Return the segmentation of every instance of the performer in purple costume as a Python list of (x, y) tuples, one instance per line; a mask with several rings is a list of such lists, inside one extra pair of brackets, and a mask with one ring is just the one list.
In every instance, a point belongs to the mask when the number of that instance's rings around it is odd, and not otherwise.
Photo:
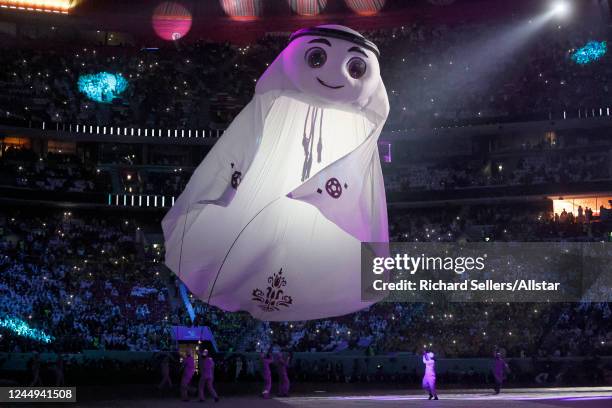
[(436, 380), (435, 365), (434, 352), (423, 352), (423, 362), (425, 365), (425, 373), (423, 378), (422, 385), (425, 390), (429, 392), (429, 400), (433, 399), (438, 400), (438, 397), (436, 391)]
[(288, 397), (289, 395), (290, 382), (287, 370), (290, 363), (290, 355), (280, 352), (277, 359), (277, 363), (279, 378), (279, 391), (278, 395), (282, 397)]
[(264, 381), (264, 389), (262, 393), (262, 397), (266, 399), (270, 398), (271, 387), (272, 383), (272, 378), (270, 366), (272, 364), (273, 360), (270, 352), (265, 353), (261, 353), (261, 359), (263, 368), (262, 373)]
[(494, 391), (495, 389), (495, 394), (499, 394), (502, 386), (505, 375), (509, 371), (509, 367), (503, 358), (500, 352), (496, 350), (494, 358), (495, 358), (493, 368), (493, 374), (495, 382)]
[(184, 402), (189, 400), (188, 391), (189, 386), (195, 371), (195, 364), (194, 359), (190, 350), (189, 350), (183, 360), (183, 373), (180, 386), (181, 392), (181, 398)]
[(203, 402), (205, 399), (205, 387), (217, 403), (219, 398), (214, 388), (214, 368), (215, 364), (213, 358), (209, 354), (207, 349), (201, 349), (199, 352), (199, 363), (200, 379), (198, 385), (198, 394), (200, 402)]

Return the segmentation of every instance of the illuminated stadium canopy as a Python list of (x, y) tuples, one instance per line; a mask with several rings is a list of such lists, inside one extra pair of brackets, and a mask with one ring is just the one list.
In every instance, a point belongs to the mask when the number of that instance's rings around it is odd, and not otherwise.
[(376, 15), (384, 6), (387, 0), (345, 0), (346, 5), (353, 11), (358, 14), (364, 16), (371, 16)]
[[(72, 18), (48, 23), (57, 29), (55, 35), (60, 35), (65, 28), (69, 31), (76, 27), (96, 32), (123, 33), (136, 36), (141, 39), (173, 41), (190, 36), (194, 39), (200, 37), (217, 41), (226, 40), (243, 43), (251, 41), (263, 32), (287, 33), (314, 23), (317, 18), (330, 22), (336, 22), (350, 19), (352, 25), (364, 23), (371, 29), (375, 29), (400, 25), (410, 21), (433, 17), (446, 21), (460, 21), (477, 18), (487, 0), (429, 0), (407, 1), (365, 0), (211, 0), (204, 1), (188, 0), (13, 0), (0, 0), (0, 11), (4, 17), (20, 24), (24, 23), (23, 18), (29, 14), (46, 15), (53, 19), (53, 13), (69, 13)], [(520, 14), (542, 9), (540, 0), (514, 0), (510, 2), (498, 2), (495, 7), (486, 8), (486, 18), (493, 18), (507, 12)], [(236, 29), (235, 22), (247, 22), (250, 30)], [(127, 38), (115, 35), (111, 42), (125, 42)]]
[(21, 10), (50, 12), (66, 14), (80, 2), (80, 0), (0, 0), (0, 7), (5, 8)]
[(192, 16), (190, 11), (181, 4), (173, 2), (164, 2), (157, 6), (154, 12), (152, 21), (154, 30), (159, 37), (165, 40), (177, 40), (185, 36), (191, 28), (192, 24)]
[(262, 5), (260, 0), (250, 0), (246, 1), (240, 0), (220, 0), (220, 3), (224, 11), (232, 20), (241, 21), (249, 21), (256, 20), (262, 13)]
[(327, 0), (289, 0), (289, 4), (294, 12), (301, 16), (316, 16), (324, 10), (327, 4)]

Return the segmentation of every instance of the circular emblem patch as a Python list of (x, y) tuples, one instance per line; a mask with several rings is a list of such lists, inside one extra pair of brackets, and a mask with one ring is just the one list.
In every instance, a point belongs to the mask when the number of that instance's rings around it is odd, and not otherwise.
[(336, 199), (340, 197), (342, 193), (342, 187), (339, 181), (335, 178), (330, 178), (326, 183), (325, 187), (327, 192), (332, 198)]

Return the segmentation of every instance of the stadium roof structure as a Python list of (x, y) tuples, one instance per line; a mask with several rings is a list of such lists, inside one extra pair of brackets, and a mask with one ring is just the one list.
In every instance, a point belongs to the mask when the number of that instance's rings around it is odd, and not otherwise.
[(63, 14), (67, 14), (83, 0), (0, 0), (0, 8), (19, 10), (24, 11), (45, 12)]
[[(69, 11), (65, 19), (48, 21), (49, 25), (59, 26), (63, 24), (75, 29), (127, 33), (145, 41), (156, 37), (152, 22), (154, 11), (163, 3), (179, 4), (188, 10), (192, 23), (188, 37), (231, 41), (237, 43), (247, 43), (267, 33), (289, 33), (301, 28), (323, 24), (338, 24), (355, 27), (361, 30), (368, 30), (432, 22), (436, 24), (446, 24), (450, 26), (461, 23), (488, 20), (512, 21), (517, 15), (541, 12), (543, 2), (539, 0), (455, 0), (451, 2), (432, 0), (326, 0), (325, 5), (317, 14), (305, 15), (297, 12), (297, 2), (290, 0), (87, 0), (0, 0), (0, 5), (4, 3), (40, 3), (64, 5), (61, 13)], [(34, 12), (24, 12), (23, 4), (20, 9), (9, 12), (8, 8), (0, 8), (0, 21), (17, 21), (21, 24), (44, 24), (41, 18), (53, 19), (52, 13), (36, 13), (39, 18), (33, 18)], [(358, 13), (359, 7), (370, 7), (376, 9), (376, 13)]]

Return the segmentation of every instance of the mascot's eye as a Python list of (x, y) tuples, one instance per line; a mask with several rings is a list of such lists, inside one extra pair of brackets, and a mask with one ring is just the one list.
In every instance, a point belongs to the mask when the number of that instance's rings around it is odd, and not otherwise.
[(351, 77), (355, 79), (359, 79), (365, 74), (367, 66), (366, 62), (361, 58), (355, 57), (350, 59), (347, 65), (348, 72)]
[(315, 47), (308, 50), (305, 55), (305, 59), (308, 65), (312, 68), (319, 68), (323, 66), (326, 62), (327, 58), (327, 54), (323, 49), (318, 47)]

